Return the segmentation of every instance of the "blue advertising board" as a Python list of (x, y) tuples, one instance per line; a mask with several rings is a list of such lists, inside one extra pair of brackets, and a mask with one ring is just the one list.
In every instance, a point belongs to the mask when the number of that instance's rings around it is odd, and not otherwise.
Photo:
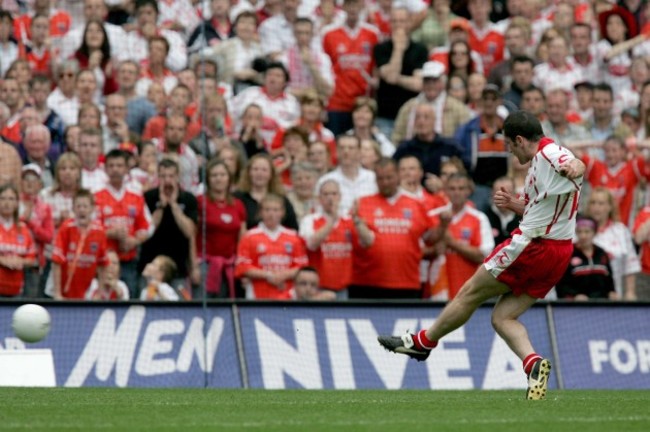
[[(371, 389), (487, 389), (526, 388), (526, 381), (520, 361), (495, 333), (490, 323), (491, 308), (480, 308), (467, 324), (444, 338), (426, 362), (418, 363), (404, 356), (389, 353), (379, 346), (376, 339), (378, 334), (402, 334), (408, 330), (414, 331), (429, 326), (442, 309), (440, 306), (348, 307), (321, 307), (317, 306), (281, 308), (245, 305), (239, 309), (250, 387), (257, 388)], [(538, 352), (551, 354), (551, 346), (544, 308), (533, 308), (522, 317)], [(553, 380), (550, 384), (554, 389), (557, 383)]]
[(568, 389), (650, 389), (650, 312), (647, 307), (628, 307), (616, 308), (604, 306), (596, 306), (584, 308), (553, 307), (553, 312), (564, 387)]
[[(88, 303), (81, 305), (47, 304), (52, 321), (50, 334), (41, 342), (30, 345), (26, 348), (48, 348), (52, 350), (55, 364), (56, 382), (57, 386), (180, 387), (242, 387), (242, 382), (235, 341), (231, 307), (212, 307), (206, 310), (196, 307), (161, 305), (150, 306), (119, 304), (108, 306)], [(1, 304), (0, 312), (0, 349), (17, 349), (25, 347), (23, 343), (14, 337), (11, 327), (11, 317), (17, 305)]]

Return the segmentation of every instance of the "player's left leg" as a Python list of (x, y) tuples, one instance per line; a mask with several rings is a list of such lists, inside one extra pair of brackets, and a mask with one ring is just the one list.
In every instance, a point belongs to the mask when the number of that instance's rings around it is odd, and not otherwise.
[(551, 366), (550, 361), (537, 354), (532, 345), (525, 326), (517, 319), (535, 303), (537, 299), (526, 294), (516, 295), (509, 293), (501, 297), (494, 308), (492, 316), (492, 324), (495, 330), (522, 361), (524, 370), (528, 377), (528, 389), (526, 395), (527, 399), (541, 400), (545, 398)]

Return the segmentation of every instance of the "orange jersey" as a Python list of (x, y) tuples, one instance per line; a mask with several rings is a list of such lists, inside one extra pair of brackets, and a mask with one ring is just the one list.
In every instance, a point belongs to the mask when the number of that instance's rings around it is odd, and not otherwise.
[[(49, 17), (50, 26), (49, 27), (49, 37), (62, 37), (70, 30), (71, 24), (71, 17), (67, 12), (60, 10), (55, 10)], [(31, 14), (24, 14), (14, 20), (14, 34), (17, 40), (24, 42), (31, 39), (31, 26), (33, 15)]]
[(320, 285), (324, 288), (338, 291), (347, 288), (351, 280), (352, 268), (352, 256), (354, 229), (352, 219), (345, 217), (340, 219), (327, 237), (316, 250), (310, 250), (308, 239), (325, 225), (327, 220), (323, 214), (311, 214), (306, 216), (301, 223), (300, 234), (307, 243), (307, 251), (310, 265), (316, 268), (320, 277)]
[(350, 30), (344, 25), (333, 28), (323, 36), (323, 48), (326, 54), (331, 58), (333, 70), (335, 77), (335, 89), (329, 101), (328, 110), (337, 111), (351, 112), (357, 97), (367, 95), (370, 90), (368, 81), (371, 77), (374, 66), (373, 53), (374, 46), (378, 43), (378, 34), (376, 28), (367, 24), (361, 24), (354, 30)]
[[(466, 245), (481, 249), (485, 257), (494, 247), (494, 240), (492, 236), (491, 226), (486, 215), (470, 206), (466, 205), (464, 209), (453, 217), (447, 229), (451, 236)], [(452, 249), (448, 248), (446, 254), (446, 271), (448, 286), (448, 295), (449, 299), (453, 299), (456, 295), (464, 283), (474, 274), (480, 263), (473, 262), (464, 257)]]
[[(36, 259), (37, 253), (31, 233), (28, 227), (22, 222), (12, 224), (9, 228), (0, 223), (0, 256), (17, 256), (24, 259)], [(24, 281), (24, 275), (23, 270), (14, 270), (0, 265), (0, 295), (7, 296), (16, 296), (20, 294)]]
[(479, 30), (472, 24), (469, 34), (469, 43), (470, 49), (479, 53), (482, 58), (485, 76), (488, 76), (492, 67), (504, 59), (504, 51), (505, 43), (504, 36), (495, 30), (489, 25), (484, 30)]
[[(308, 264), (308, 259), (302, 240), (295, 231), (280, 227), (276, 233), (271, 233), (261, 225), (248, 231), (239, 242), (235, 270), (235, 277), (240, 278), (245, 277), (245, 273), (252, 269), (258, 269), (275, 272), (299, 268)], [(286, 280), (283, 289), (271, 284), (264, 279), (251, 279), (255, 299), (292, 299), (293, 280)]]
[(387, 199), (379, 194), (364, 197), (359, 200), (358, 214), (365, 222), (374, 234), (374, 243), (369, 247), (365, 248), (356, 242), (353, 258), (353, 267), (352, 284), (385, 288), (420, 289), (419, 266), (422, 255), (420, 244), (420, 239), (423, 234), (431, 225), (423, 205), (412, 198), (401, 193), (393, 199)]
[[(650, 274), (650, 242), (647, 238), (640, 246), (640, 258), (641, 262), (642, 272), (646, 274)], [(645, 223), (650, 219), (650, 206), (646, 206), (640, 211), (635, 220), (632, 232), (636, 235), (641, 226)]]
[[(149, 233), (152, 228), (151, 220), (151, 216), (142, 196), (135, 193), (125, 188), (120, 192), (116, 192), (109, 188), (104, 188), (95, 194), (95, 200), (98, 218), (107, 230), (111, 228), (123, 226), (127, 228), (128, 235), (133, 237), (142, 232)], [(130, 261), (136, 258), (136, 248), (125, 252), (120, 249), (119, 240), (108, 239), (108, 250), (117, 251), (120, 261)]]
[(648, 175), (646, 172), (646, 165), (643, 157), (639, 157), (620, 164), (613, 168), (608, 167), (604, 162), (586, 155), (581, 158), (587, 167), (585, 178), (592, 187), (602, 186), (611, 191), (619, 206), (619, 211), (621, 220), (625, 225), (629, 226), (634, 198), (634, 190), (641, 180)]
[[(107, 239), (104, 228), (96, 221), (92, 222), (84, 234), (74, 219), (69, 219), (61, 225), (57, 233), (52, 254), (52, 262), (61, 265), (61, 288), (63, 297), (70, 299), (83, 299), (95, 276), (98, 266), (104, 266), (108, 265), (107, 250)], [(69, 276), (72, 269), (73, 275)]]

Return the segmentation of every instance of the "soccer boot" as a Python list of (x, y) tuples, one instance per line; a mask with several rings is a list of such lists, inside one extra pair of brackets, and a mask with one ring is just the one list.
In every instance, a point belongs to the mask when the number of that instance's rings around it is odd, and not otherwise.
[(378, 336), (378, 341), (383, 347), (389, 351), (396, 353), (404, 354), (418, 361), (425, 361), (430, 354), (430, 350), (421, 350), (416, 348), (413, 339), (413, 334), (407, 333), (401, 337), (395, 336)]
[(545, 400), (551, 367), (551, 362), (547, 359), (540, 359), (534, 364), (528, 377), (528, 386), (526, 394), (526, 399), (531, 400)]

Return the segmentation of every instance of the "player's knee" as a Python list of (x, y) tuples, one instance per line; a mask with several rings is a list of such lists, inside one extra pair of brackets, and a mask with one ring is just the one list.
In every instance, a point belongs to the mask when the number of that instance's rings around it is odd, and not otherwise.
[(504, 318), (498, 314), (494, 313), (493, 313), (491, 317), (491, 323), (494, 330), (499, 334), (501, 334), (501, 330), (503, 329), (504, 322)]

